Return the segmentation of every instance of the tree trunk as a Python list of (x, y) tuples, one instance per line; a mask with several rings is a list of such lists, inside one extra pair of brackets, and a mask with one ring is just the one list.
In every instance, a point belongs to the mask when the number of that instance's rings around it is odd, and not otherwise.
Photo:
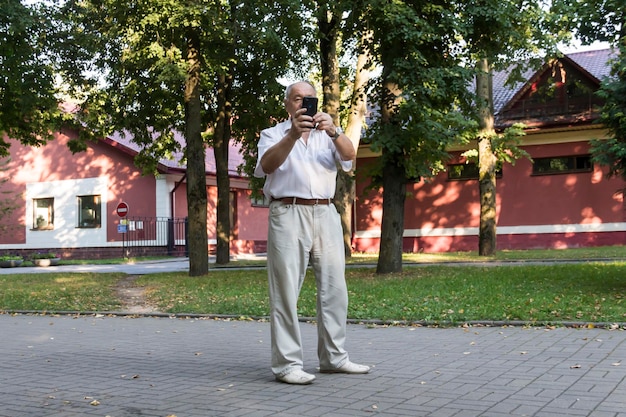
[(318, 19), (320, 51), (320, 60), (322, 77), (323, 99), (323, 110), (332, 116), (335, 126), (340, 126), (340, 114), (339, 116), (340, 102), (339, 65), (337, 54), (337, 47), (339, 40), (338, 32), (340, 20), (340, 16), (337, 16), (328, 10), (328, 4), (319, 7), (318, 15)]
[[(339, 79), (339, 66), (337, 54), (337, 46), (339, 42), (339, 25), (341, 18), (330, 11), (327, 3), (319, 5), (318, 14), (318, 20), (320, 51), (320, 60), (322, 77), (323, 97), (323, 110), (332, 116), (335, 126), (341, 126), (339, 113), (341, 101), (341, 93)], [(344, 238), (344, 251), (346, 256), (350, 257), (352, 252), (351, 243), (351, 209), (354, 196), (352, 177), (339, 168), (336, 183), (334, 201), (341, 218), (342, 227)]]
[[(365, 88), (370, 78), (369, 65), (370, 57), (369, 50), (365, 47), (368, 43), (370, 34), (365, 32), (360, 41), (361, 47), (358, 49), (361, 51), (357, 59), (357, 63), (352, 95), (345, 133), (349, 137), (358, 152), (362, 130), (364, 125), (367, 112), (367, 101)], [(344, 244), (346, 256), (350, 258), (352, 251), (352, 233), (353, 205), (356, 198), (356, 190), (354, 178), (354, 169), (356, 169), (357, 158), (353, 162), (353, 170), (348, 173), (342, 173), (338, 176), (337, 187), (337, 191), (335, 195), (335, 201), (342, 201), (339, 205), (341, 208), (340, 213), (342, 217), (342, 223), (344, 234)]]
[(380, 274), (396, 272), (402, 272), (402, 250), (404, 223), (404, 209), (406, 194), (404, 168), (398, 162), (402, 156), (400, 155), (394, 155), (393, 157), (387, 156), (383, 156), (388, 163), (385, 164), (383, 171), (383, 206), (381, 232), (379, 256), (376, 272)]
[[(383, 205), (379, 257), (376, 272), (380, 274), (385, 273), (402, 272), (402, 250), (404, 223), (404, 207), (406, 196), (406, 175), (403, 163), (403, 155), (399, 153), (391, 153), (383, 148), (382, 159), (383, 163), (382, 174), (383, 198)], [(393, 120), (394, 110), (401, 96), (401, 92), (394, 83), (387, 81), (383, 85), (383, 95), (381, 99), (381, 119), (384, 124), (391, 125)]]
[(478, 153), (479, 176), (480, 212), (479, 239), (479, 256), (491, 256), (495, 254), (497, 241), (496, 226), (497, 221), (496, 214), (496, 170), (497, 160), (493, 152), (491, 140), (495, 136), (492, 91), (491, 69), (488, 59), (484, 58), (477, 62), (476, 90), (479, 118)]
[(217, 241), (216, 250), (216, 264), (227, 264), (230, 260), (230, 232), (231, 228), (230, 219), (231, 210), (234, 210), (230, 203), (229, 154), (229, 145), (231, 134), (230, 124), (232, 108), (229, 98), (232, 79), (230, 75), (218, 75), (218, 94), (217, 98), (218, 114), (216, 125), (214, 143), (214, 152), (216, 164), (217, 190), (218, 195), (217, 200), (217, 213), (216, 236)]
[[(339, 66), (337, 55), (337, 46), (340, 40), (339, 26), (342, 16), (330, 13), (327, 3), (319, 7), (318, 21), (320, 44), (320, 56), (324, 97), (324, 109), (331, 115), (336, 126), (340, 126), (340, 114), (341, 96)], [(369, 72), (367, 68), (369, 57), (368, 51), (364, 50), (358, 57), (350, 110), (347, 121), (345, 133), (351, 140), (355, 148), (358, 149), (366, 112), (365, 85), (369, 79)], [(355, 185), (352, 171), (347, 173), (340, 169), (337, 176), (334, 200), (341, 218), (344, 241), (344, 249), (346, 257), (351, 257), (352, 251), (352, 235), (353, 203), (355, 199)], [(363, 49), (367, 36), (364, 35), (360, 42)], [(353, 163), (353, 170), (356, 165), (356, 157)]]
[(337, 176), (334, 200), (337, 210), (340, 214), (343, 234), (344, 246), (344, 253), (347, 258), (351, 257), (352, 251), (352, 218), (353, 202), (355, 198), (355, 184), (352, 174), (339, 169)]
[(187, 57), (189, 68), (185, 86), (185, 128), (187, 167), (187, 194), (189, 231), (188, 236), (190, 276), (200, 276), (208, 273), (207, 206), (207, 198), (205, 164), (205, 148), (201, 133), (201, 103), (199, 91), (201, 72), (201, 64), (199, 58), (199, 42), (196, 32), (190, 29), (187, 44)]

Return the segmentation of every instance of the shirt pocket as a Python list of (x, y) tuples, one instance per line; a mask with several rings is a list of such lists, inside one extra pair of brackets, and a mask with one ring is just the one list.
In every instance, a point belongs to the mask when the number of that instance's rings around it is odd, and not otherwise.
[(317, 161), (321, 166), (330, 171), (336, 171), (336, 163), (333, 151), (329, 149), (320, 149), (316, 155)]

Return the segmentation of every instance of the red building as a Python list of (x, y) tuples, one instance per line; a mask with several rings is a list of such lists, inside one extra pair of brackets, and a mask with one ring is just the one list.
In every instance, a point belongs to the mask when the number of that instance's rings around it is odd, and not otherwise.
[[(591, 163), (588, 140), (606, 138), (607, 132), (596, 123), (598, 99), (594, 94), (603, 78), (609, 75), (609, 50), (577, 53), (549, 62), (536, 72), (528, 74), (527, 81), (511, 88), (504, 85), (506, 73), (494, 75), (494, 103), (497, 129), (502, 129), (520, 121), (527, 126), (522, 148), (533, 158), (518, 160), (515, 165), (505, 164), (497, 178), (497, 245), (499, 249), (560, 248), (626, 244), (626, 214), (622, 192), (626, 184), (620, 179), (606, 179), (606, 170)], [(480, 205), (477, 166), (465, 162), (461, 154), (464, 149), (456, 149), (446, 171), (439, 174), (430, 183), (421, 182), (408, 185), (405, 211), (404, 250), (408, 252), (432, 252), (477, 250)], [(364, 192), (368, 183), (357, 183), (354, 247), (357, 251), (378, 252), (382, 212), (380, 193)], [(358, 166), (362, 166), (376, 156), (365, 146), (359, 150)]]
[[(10, 161), (0, 173), (2, 199), (15, 208), (11, 214), (0, 219), (0, 253), (11, 252), (27, 253), (43, 250), (54, 250), (67, 257), (118, 257), (125, 253), (131, 256), (147, 254), (184, 254), (184, 220), (187, 215), (185, 168), (179, 164), (179, 158), (160, 161), (157, 175), (145, 175), (132, 163), (138, 148), (129, 140), (119, 135), (89, 144), (87, 151), (72, 155), (66, 143), (78, 133), (68, 130), (56, 133), (54, 140), (39, 148), (22, 145), (10, 139)], [(256, 206), (251, 202), (248, 181), (236, 172), (241, 160), (238, 147), (232, 145), (230, 150), (232, 254), (265, 251), (267, 208)], [(208, 148), (206, 162), (208, 203), (207, 207), (209, 247), (215, 244), (217, 190), (213, 152)], [(128, 211), (123, 218), (118, 215), (117, 208), (120, 203), (126, 203)]]
[[(605, 170), (590, 162), (589, 139), (606, 137), (606, 131), (596, 124), (598, 100), (594, 94), (602, 78), (609, 75), (609, 50), (571, 54), (527, 74), (526, 81), (511, 88), (504, 85), (505, 73), (494, 75), (494, 102), (499, 130), (518, 121), (528, 125), (522, 146), (534, 160), (523, 159), (512, 165), (505, 164), (497, 181), (497, 228), (499, 249), (557, 248), (626, 244), (626, 215), (622, 191), (626, 185), (619, 179), (605, 179)], [(101, 257), (118, 256), (129, 249), (131, 256), (146, 253), (184, 254), (184, 231), (174, 224), (187, 216), (185, 169), (180, 163), (180, 155), (160, 163), (157, 176), (144, 176), (132, 163), (138, 148), (121, 135), (90, 144), (87, 151), (73, 155), (65, 145), (77, 132), (63, 130), (46, 146), (39, 148), (28, 147), (12, 141), (10, 163), (0, 173), (0, 190), (3, 203), (16, 207), (11, 214), (0, 217), (0, 253), (54, 250), (67, 257)], [(447, 170), (431, 180), (408, 185), (405, 209), (404, 248), (406, 252), (432, 252), (478, 250), (479, 203), (476, 167), (466, 162), (461, 155), (464, 149), (453, 149)], [(242, 158), (236, 146), (231, 146), (229, 164), (231, 184), (231, 250), (232, 254), (264, 252), (267, 235), (267, 205), (251, 201), (248, 180), (236, 172)], [(378, 252), (383, 201), (380, 192), (364, 192), (368, 183), (357, 181), (357, 197), (354, 210), (353, 246), (356, 251)], [(215, 243), (216, 197), (215, 165), (212, 150), (208, 148), (206, 162), (208, 202), (208, 245)], [(358, 150), (357, 168), (377, 157), (366, 145)], [(121, 202), (127, 203), (129, 210), (125, 218), (118, 216), (116, 209)]]

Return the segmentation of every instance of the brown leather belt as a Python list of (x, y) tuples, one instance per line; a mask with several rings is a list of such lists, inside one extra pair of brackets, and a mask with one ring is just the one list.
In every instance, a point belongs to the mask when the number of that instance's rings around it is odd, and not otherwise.
[(332, 199), (328, 198), (329, 199), (307, 199), (295, 197), (286, 197), (282, 198), (277, 198), (272, 201), (279, 201), (286, 204), (307, 205), (328, 205), (332, 203)]

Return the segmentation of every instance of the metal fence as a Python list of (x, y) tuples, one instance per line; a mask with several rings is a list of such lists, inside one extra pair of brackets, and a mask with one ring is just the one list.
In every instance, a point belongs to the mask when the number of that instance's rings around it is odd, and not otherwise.
[(187, 241), (188, 229), (188, 218), (135, 217), (126, 217), (126, 231), (123, 235), (123, 248), (124, 256), (130, 257), (143, 256), (188, 256), (188, 245)]

